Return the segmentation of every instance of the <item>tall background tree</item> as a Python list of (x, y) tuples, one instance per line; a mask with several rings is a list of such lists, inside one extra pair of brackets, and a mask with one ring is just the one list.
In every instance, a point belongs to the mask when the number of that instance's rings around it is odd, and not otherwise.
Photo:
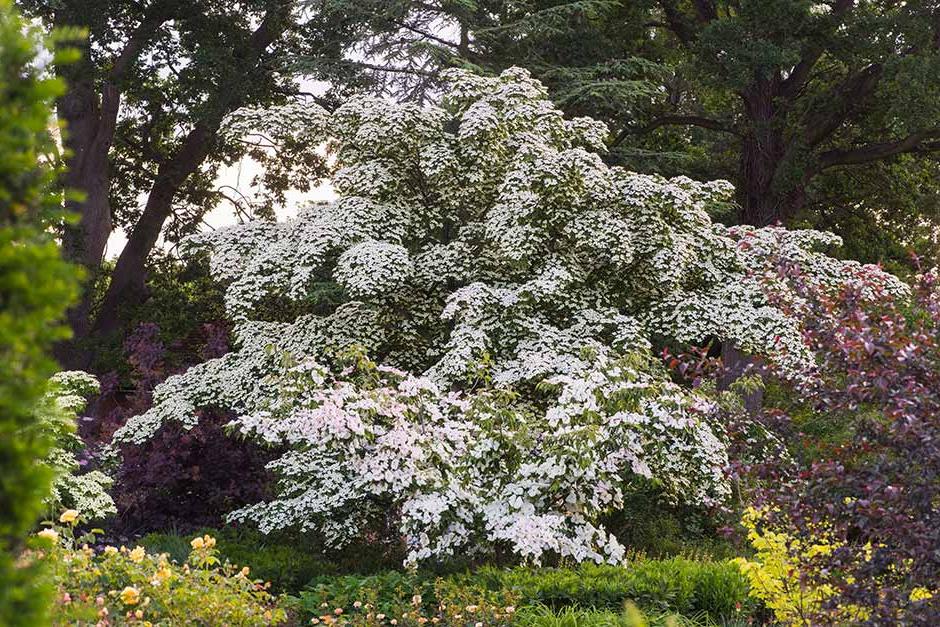
[(535, 0), (523, 3), (494, 0), (401, 1), (388, 3), (375, 15), (396, 32), (375, 38), (370, 51), (400, 65), (402, 77), (387, 84), (412, 97), (437, 65), (463, 64), (493, 71), (515, 64), (528, 68), (551, 87), (554, 98), (570, 114), (589, 114), (607, 121), (614, 132), (609, 160), (644, 171), (731, 179), (738, 186), (739, 213), (724, 218), (754, 224), (812, 225), (835, 230), (850, 239), (847, 254), (867, 260), (903, 260), (911, 244), (934, 252), (933, 230), (939, 219), (940, 100), (936, 78), (940, 69), (940, 6), (936, 1), (852, 0), (640, 0)]
[[(31, 531), (44, 508), (42, 501), (49, 492), (51, 474), (38, 463), (50, 447), (34, 412), (55, 366), (48, 354), (52, 342), (65, 336), (67, 329), (61, 322), (66, 307), (76, 294), (77, 278), (74, 269), (63, 261), (48, 229), (60, 218), (61, 197), (51, 192), (55, 174), (52, 164), (56, 150), (50, 130), (53, 100), (61, 91), (61, 82), (44, 76), (41, 66), (43, 40), (13, 10), (8, 0), (0, 0), (0, 156), (0, 264), (0, 624), (14, 626), (46, 625), (47, 590), (40, 583), (37, 563), (23, 554), (26, 534)], [(64, 62), (68, 55), (63, 53), (55, 60)]]
[[(62, 184), (82, 194), (67, 205), (81, 221), (66, 228), (62, 240), (66, 257), (86, 268), (88, 278), (80, 304), (70, 311), (70, 322), (78, 342), (62, 351), (61, 359), (72, 366), (88, 366), (89, 353), (81, 348), (81, 339), (105, 334), (119, 327), (123, 310), (144, 297), (147, 260), (161, 236), (170, 244), (198, 228), (205, 214), (229, 194), (216, 183), (220, 167), (250, 152), (263, 159), (266, 154), (250, 144), (224, 140), (218, 131), (225, 115), (239, 107), (269, 105), (304, 97), (302, 85), (290, 65), (290, 57), (301, 53), (314, 58), (337, 58), (360, 27), (343, 9), (343, 3), (310, 5), (288, 0), (246, 0), (222, 3), (198, 0), (153, 0), (141, 3), (122, 0), (22, 0), (24, 11), (52, 26), (79, 26), (90, 32), (79, 63), (55, 68), (68, 87), (57, 103), (58, 117), (65, 123), (64, 144), (70, 154)], [(267, 216), (289, 182), (270, 169), (267, 202), (252, 204), (233, 198), (239, 212)], [(323, 160), (312, 157), (295, 165), (290, 187), (305, 189), (325, 173)], [(126, 231), (127, 242), (103, 282), (102, 263), (108, 238), (117, 227)], [(309, 78), (333, 80), (334, 84), (345, 85), (350, 69), (332, 65), (332, 75), (321, 72)], [(96, 293), (94, 283), (105, 286)]]

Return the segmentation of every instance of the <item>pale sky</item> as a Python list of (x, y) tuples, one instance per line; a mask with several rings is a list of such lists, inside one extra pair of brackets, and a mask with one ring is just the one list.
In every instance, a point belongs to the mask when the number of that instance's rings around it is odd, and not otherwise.
[[(239, 163), (221, 169), (215, 187), (228, 186), (233, 187), (246, 197), (251, 198), (250, 182), (259, 171), (258, 164), (248, 157), (243, 157)], [(295, 190), (288, 190), (284, 205), (276, 208), (277, 219), (282, 220), (296, 215), (298, 207), (313, 201), (330, 200), (337, 198), (330, 182), (325, 182), (306, 193)], [(230, 202), (223, 200), (217, 207), (209, 211), (203, 219), (208, 224), (203, 229), (216, 228), (236, 223), (236, 218)], [(109, 238), (105, 255), (106, 259), (116, 259), (126, 243), (126, 234), (123, 229), (116, 229)], [(139, 202), (145, 202), (147, 197), (142, 197)], [(163, 244), (160, 238), (158, 246)]]

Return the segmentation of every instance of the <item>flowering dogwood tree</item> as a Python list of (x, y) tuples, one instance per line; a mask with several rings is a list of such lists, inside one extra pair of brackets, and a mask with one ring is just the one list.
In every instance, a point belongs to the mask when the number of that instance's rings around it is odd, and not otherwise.
[[(190, 248), (209, 251), (214, 276), (227, 284), (226, 301), (239, 349), (167, 380), (154, 393), (154, 406), (114, 434), (118, 445), (146, 441), (168, 420), (194, 426), (200, 407), (216, 406), (242, 413), (235, 428), (293, 449), (272, 465), (284, 477), (278, 499), (236, 512), (268, 529), (292, 525), (317, 529), (339, 544), (358, 532), (377, 506), (396, 511), (413, 560), (504, 544), (526, 559), (549, 554), (616, 561), (623, 551), (596, 522), (597, 516), (616, 507), (634, 482), (654, 481), (675, 499), (708, 506), (727, 495), (721, 427), (710, 423), (708, 405), (652, 369), (648, 351), (656, 341), (691, 342), (714, 337), (768, 358), (794, 374), (812, 365), (796, 321), (769, 301), (755, 261), (724, 226), (710, 222), (708, 209), (731, 200), (730, 184), (636, 174), (603, 164), (605, 125), (587, 118), (565, 119), (525, 71), (513, 68), (492, 79), (452, 70), (441, 107), (421, 107), (373, 98), (357, 98), (333, 112), (295, 106), (237, 112), (228, 122), (229, 133), (308, 138), (312, 150), (328, 138), (338, 166), (334, 181), (339, 201), (307, 207), (292, 221), (242, 224), (192, 238)], [(355, 346), (388, 366), (368, 380), (338, 369), (334, 356)], [(826, 274), (840, 263), (814, 251), (819, 239), (807, 234), (790, 242)]]

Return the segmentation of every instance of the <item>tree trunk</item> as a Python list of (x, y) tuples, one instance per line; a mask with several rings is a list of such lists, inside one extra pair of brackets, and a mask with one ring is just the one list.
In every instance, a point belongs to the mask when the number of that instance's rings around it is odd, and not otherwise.
[[(740, 350), (731, 342), (725, 341), (722, 345), (721, 357), (724, 368), (717, 382), (718, 391), (728, 390), (732, 384), (736, 381), (757, 363), (755, 358)], [(757, 389), (744, 395), (742, 401), (747, 412), (753, 415), (761, 410), (763, 399), (763, 389)]]
[[(114, 331), (120, 324), (121, 305), (138, 300), (145, 294), (145, 268), (148, 255), (156, 243), (165, 222), (171, 214), (174, 197), (187, 178), (197, 170), (207, 156), (225, 115), (243, 104), (246, 93), (245, 86), (220, 82), (206, 107), (207, 113), (192, 129), (174, 154), (170, 156), (160, 165), (143, 213), (131, 233), (112, 274), (110, 283), (97, 314), (92, 332), (105, 334)], [(265, 17), (252, 34), (245, 48), (234, 51), (232, 61), (233, 71), (240, 74), (244, 80), (253, 73), (267, 48), (285, 31), (292, 4), (285, 0), (271, 0)]]
[(129, 237), (112, 273), (108, 289), (97, 313), (93, 329), (95, 334), (107, 334), (117, 329), (121, 323), (120, 312), (123, 305), (134, 302), (140, 302), (146, 297), (145, 280), (145, 267), (149, 253), (153, 249), (160, 234), (164, 223), (172, 211), (172, 202), (180, 183), (176, 183), (176, 177), (163, 176), (159, 175), (149, 195), (145, 209)]
[(756, 226), (766, 226), (780, 221), (783, 216), (781, 202), (774, 188), (774, 182), (785, 151), (785, 145), (776, 115), (776, 92), (780, 89), (775, 80), (758, 79), (742, 95), (749, 128), (742, 141), (739, 169), (739, 194), (741, 202), (741, 216), (744, 223)]
[(62, 235), (63, 254), (66, 259), (82, 267), (86, 273), (80, 301), (68, 311), (67, 316), (74, 338), (72, 342), (58, 346), (55, 352), (64, 367), (74, 369), (87, 368), (87, 360), (75, 344), (89, 333), (94, 284), (112, 227), (109, 197), (110, 177), (108, 155), (113, 139), (120, 97), (116, 88), (105, 83), (100, 99), (90, 80), (80, 78), (78, 73), (72, 71), (68, 91), (57, 102), (57, 115), (67, 125), (63, 134), (63, 145), (67, 151), (66, 170), (61, 180), (65, 189), (80, 194), (80, 198), (67, 200), (64, 208), (78, 217), (78, 222), (66, 226)]

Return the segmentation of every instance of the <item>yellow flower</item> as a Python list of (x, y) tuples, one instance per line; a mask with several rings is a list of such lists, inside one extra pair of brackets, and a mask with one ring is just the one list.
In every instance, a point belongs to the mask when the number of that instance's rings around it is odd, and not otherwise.
[(246, 566), (241, 569), (241, 574), (244, 578), (248, 576), (250, 572), (250, 567)]
[(117, 554), (119, 550), (115, 547), (110, 545), (105, 547), (104, 552), (106, 555)]
[(139, 563), (143, 560), (146, 555), (145, 548), (138, 546), (129, 553), (129, 557), (133, 563)]
[(120, 593), (121, 600), (127, 605), (136, 605), (140, 599), (140, 591), (136, 587), (128, 586)]
[(61, 514), (59, 520), (61, 523), (70, 524), (75, 523), (79, 516), (79, 511), (72, 509), (68, 509)]
[(195, 550), (202, 549), (205, 544), (203, 537), (195, 537), (191, 542), (191, 547)]
[(204, 539), (204, 543), (207, 548), (211, 548), (215, 546), (216, 544), (216, 540), (213, 536), (205, 535), (203, 539)]
[(912, 590), (910, 594), (909, 599), (911, 602), (915, 602), (923, 600), (931, 599), (935, 594), (925, 587), (917, 587)]
[(172, 575), (171, 571), (165, 564), (156, 571), (155, 576), (155, 580), (159, 583), (163, 583), (170, 579)]
[(47, 528), (48, 529), (44, 529), (36, 534), (40, 537), (48, 539), (54, 543), (57, 542), (59, 537), (57, 532), (55, 530)]

